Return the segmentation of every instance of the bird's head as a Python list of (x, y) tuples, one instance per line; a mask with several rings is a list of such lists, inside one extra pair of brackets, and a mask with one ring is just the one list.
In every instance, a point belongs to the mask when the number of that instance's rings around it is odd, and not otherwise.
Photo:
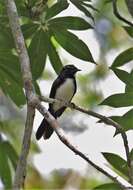
[(63, 67), (61, 71), (61, 74), (66, 75), (64, 76), (73, 77), (78, 71), (82, 71), (73, 65), (67, 65)]

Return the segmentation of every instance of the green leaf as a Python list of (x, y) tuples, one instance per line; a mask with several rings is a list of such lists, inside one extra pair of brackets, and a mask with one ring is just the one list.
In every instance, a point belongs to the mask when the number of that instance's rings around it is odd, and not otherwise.
[[(38, 0), (29, 0), (24, 3), (26, 3), (31, 7), (37, 6), (39, 3), (43, 3), (41, 2), (36, 1)], [(22, 0), (24, 1), (26, 0)]]
[(129, 35), (133, 38), (133, 27), (125, 26), (123, 26), (123, 27)]
[(132, 88), (132, 92), (133, 90), (133, 76), (127, 72), (126, 71), (115, 68), (113, 68), (113, 70), (116, 75), (120, 80), (126, 84), (131, 86)]
[(127, 93), (115, 94), (108, 97), (102, 102), (101, 103), (100, 105), (107, 105), (113, 107), (117, 107), (115, 108), (119, 107), (123, 107), (132, 106), (133, 104), (133, 92), (131, 92)]
[(38, 85), (37, 81), (33, 81), (33, 84), (35, 88), (36, 93), (41, 96), (41, 93), (39, 85)]
[(26, 7), (25, 2), (27, 1), (21, 0), (15, 0), (16, 5), (18, 13), (19, 13), (19, 17), (20, 15), (25, 17), (29, 17), (29, 9)]
[(25, 103), (25, 98), (23, 90), (22, 80), (21, 78), (20, 67), (18, 57), (17, 57), (10, 52), (11, 51), (5, 50), (1, 50), (0, 48), (0, 86), (5, 94), (5, 95), (9, 95), (10, 97), (14, 102), (17, 106), (24, 105)]
[(88, 29), (93, 28), (91, 25), (82, 18), (78, 17), (68, 16), (66, 17), (58, 17), (53, 19), (48, 22), (50, 26), (51, 24), (52, 26), (53, 27), (57, 27), (55, 28), (59, 27), (58, 28), (60, 27), (65, 29), (78, 30), (84, 30)]
[(33, 78), (34, 80), (38, 79), (41, 75), (44, 69), (46, 61), (47, 49), (47, 37), (45, 32), (41, 29), (37, 31), (33, 37), (28, 50), (30, 58), (31, 67), (32, 75), (33, 73)]
[[(1, 15), (0, 20), (0, 24), (1, 26), (8, 25), (9, 21), (7, 17), (5, 17), (5, 13), (2, 14), (1, 5), (0, 7), (0, 11)], [(4, 4), (3, 5), (4, 7)], [(6, 11), (5, 10), (5, 12), (6, 12)]]
[(125, 175), (126, 176), (128, 176), (128, 171), (127, 162), (122, 158), (120, 156), (113, 153), (110, 153), (104, 152), (102, 153), (105, 159), (119, 172)]
[(93, 0), (80, 0), (78, 1), (85, 2), (91, 2)]
[(118, 55), (115, 59), (111, 67), (113, 68), (114, 67), (118, 67), (123, 66), (123, 65), (128, 63), (129, 62), (133, 60), (133, 48), (130, 48), (126, 50)]
[(102, 190), (121, 190), (120, 186), (116, 185), (118, 184), (112, 183), (106, 183), (108, 184), (103, 184), (98, 186), (93, 189), (94, 190), (99, 190), (97, 189)]
[(105, 0), (105, 4), (112, 3), (113, 0)]
[(33, 140), (30, 147), (30, 151), (32, 155), (39, 153), (41, 153), (41, 151), (37, 143), (36, 144), (36, 140), (35, 143)]
[(13, 55), (11, 51), (6, 49), (0, 49), (0, 67), (4, 69), (2, 70), (7, 70), (4, 72), (7, 72), (15, 81), (21, 85), (23, 84), (22, 81), (20, 66), (18, 57), (14, 55)]
[(99, 9), (97, 9), (93, 6), (90, 4), (88, 4), (84, 2), (82, 4), (86, 7), (87, 7), (93, 10), (94, 11), (100, 12), (97, 10)]
[(66, 30), (61, 30), (59, 31), (58, 29), (54, 28), (53, 30), (55, 38), (60, 45), (67, 51), (72, 55), (76, 57), (85, 61), (88, 61), (94, 63), (96, 62), (94, 61), (91, 53), (89, 49), (86, 44), (75, 35), (72, 33)]
[(0, 177), (2, 181), (2, 182), (4, 185), (6, 189), (11, 189), (12, 183), (11, 174), (10, 167), (8, 162), (8, 158), (6, 154), (5, 150), (3, 146), (3, 142), (0, 142)]
[(133, 92), (133, 90), (132, 86), (128, 85), (126, 85), (125, 91), (126, 93)]
[(130, 157), (133, 162), (133, 147), (130, 152)]
[(57, 74), (59, 74), (60, 71), (63, 66), (57, 51), (56, 50), (55, 46), (53, 44), (50, 39), (49, 37), (49, 41), (47, 45), (48, 45), (48, 55), (52, 66)]
[(23, 34), (26, 39), (32, 37), (37, 30), (39, 26), (38, 24), (33, 23), (29, 23), (27, 24), (23, 24), (21, 27)]
[[(133, 124), (132, 126), (133, 122), (133, 109), (132, 109), (126, 113), (122, 116), (111, 116), (110, 118), (119, 124), (123, 127), (124, 131), (132, 130), (133, 128)], [(120, 132), (116, 131), (116, 135), (117, 134)]]
[(6, 26), (1, 24), (0, 27), (0, 47), (6, 49), (4, 48), (10, 49), (15, 47), (14, 42), (12, 35), (11, 29), (7, 27)]
[(11, 77), (11, 76), (7, 74), (9, 73), (5, 73), (7, 72), (1, 69), (0, 70), (0, 85), (2, 89), (5, 94), (6, 95), (10, 97), (14, 103), (18, 106), (24, 105), (26, 101), (25, 98), (24, 93), (22, 88), (23, 87), (18, 84), (20, 83), (18, 83), (12, 78)]
[[(131, 92), (133, 92), (133, 89), (132, 84), (128, 84), (130, 83), (126, 84), (125, 91), (126, 93)], [(130, 79), (133, 83), (133, 69), (130, 74)]]
[(87, 11), (89, 10), (85, 7), (84, 3), (83, 5), (81, 1), (74, 0), (70, 0), (74, 5), (88, 17), (90, 17), (94, 22), (94, 18), (90, 12), (91, 11)]
[(16, 170), (18, 158), (18, 156), (15, 150), (11, 144), (7, 141), (4, 141), (3, 143), (3, 147), (5, 150), (6, 154), (10, 160), (14, 168), (14, 170)]
[(69, 4), (67, 1), (68, 0), (64, 0), (60, 1), (56, 3), (51, 7), (49, 8), (48, 9), (46, 13), (46, 18), (47, 20), (51, 18), (52, 17), (56, 16), (57, 15), (64, 10), (68, 8)]

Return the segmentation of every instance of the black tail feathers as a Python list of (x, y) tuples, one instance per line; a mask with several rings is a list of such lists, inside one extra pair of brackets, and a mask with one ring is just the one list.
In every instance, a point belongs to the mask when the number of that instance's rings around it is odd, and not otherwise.
[(51, 134), (52, 136), (53, 130), (49, 125), (45, 118), (44, 118), (41, 123), (36, 133), (36, 139), (39, 140), (43, 135), (44, 139), (46, 139), (50, 138)]

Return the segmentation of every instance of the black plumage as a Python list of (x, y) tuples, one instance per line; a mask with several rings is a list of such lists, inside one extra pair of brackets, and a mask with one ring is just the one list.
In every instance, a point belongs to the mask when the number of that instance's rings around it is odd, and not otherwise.
[[(50, 96), (48, 97), (66, 101), (64, 102), (69, 102), (71, 101), (73, 97), (76, 92), (76, 88), (77, 90), (75, 75), (77, 71), (81, 71), (78, 69), (73, 65), (65, 65), (56, 79), (53, 83), (51, 89)], [(53, 128), (51, 128), (45, 118), (44, 118), (41, 123), (36, 133), (36, 139), (39, 140), (43, 135), (44, 139), (48, 139), (52, 134), (53, 132)], [(50, 102), (48, 111), (56, 118), (60, 117), (66, 108), (66, 107), (60, 104), (55, 103), (53, 104), (52, 105)]]

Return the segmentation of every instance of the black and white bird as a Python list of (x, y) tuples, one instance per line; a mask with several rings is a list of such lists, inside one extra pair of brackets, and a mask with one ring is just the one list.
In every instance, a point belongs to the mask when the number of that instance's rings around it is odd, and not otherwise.
[[(77, 87), (76, 83), (75, 74), (81, 70), (77, 68), (73, 65), (67, 65), (63, 67), (63, 68), (56, 79), (55, 80), (52, 85), (50, 95), (49, 97), (52, 98), (56, 99), (69, 103), (72, 99), (74, 95), (76, 92)], [(36, 139), (39, 140), (43, 135), (44, 139), (49, 139), (53, 132), (53, 128), (49, 125), (45, 118), (44, 118), (41, 123), (36, 133)], [(50, 102), (48, 111), (56, 118), (60, 117), (66, 108), (62, 103), (55, 103), (51, 104)]]

